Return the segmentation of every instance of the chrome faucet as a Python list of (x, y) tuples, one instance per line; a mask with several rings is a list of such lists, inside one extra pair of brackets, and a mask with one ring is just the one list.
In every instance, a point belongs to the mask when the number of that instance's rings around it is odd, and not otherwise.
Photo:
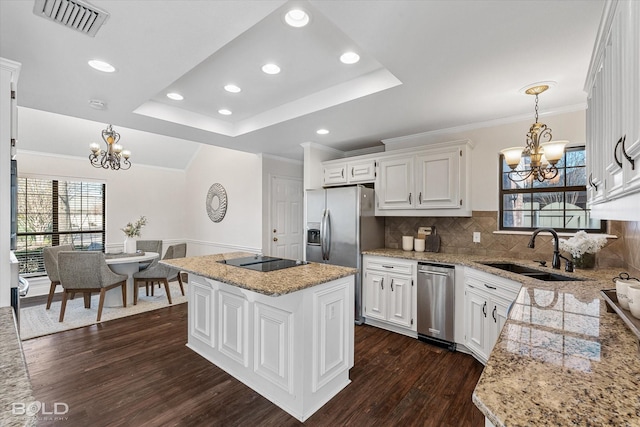
[(560, 258), (564, 259), (566, 262), (565, 271), (569, 272), (573, 272), (573, 262), (564, 256), (560, 255), (559, 248), (559, 240), (557, 232), (552, 228), (537, 228), (533, 233), (528, 244), (528, 248), (535, 248), (535, 239), (538, 234), (543, 231), (546, 231), (552, 234), (554, 241), (554, 249), (552, 263), (552, 269), (560, 269), (561, 263)]

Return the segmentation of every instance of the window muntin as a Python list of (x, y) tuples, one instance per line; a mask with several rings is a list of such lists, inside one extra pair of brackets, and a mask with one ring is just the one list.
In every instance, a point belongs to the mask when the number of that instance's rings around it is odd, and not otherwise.
[(46, 274), (42, 253), (44, 246), (73, 245), (75, 249), (94, 250), (103, 250), (105, 242), (105, 184), (97, 183), (18, 177), (18, 195), (17, 218), (18, 224), (16, 256), (19, 261), (21, 275), (30, 276)]
[[(584, 147), (566, 148), (563, 158), (557, 164), (558, 174), (554, 179), (541, 182), (530, 179), (518, 182), (511, 181), (508, 177), (509, 168), (501, 154), (500, 159), (500, 230), (531, 231), (540, 227), (553, 227), (556, 231), (571, 232), (582, 230), (589, 232), (605, 232), (606, 222), (591, 218), (590, 211), (587, 207), (585, 152)], [(529, 167), (528, 158), (523, 158), (517, 170), (525, 170)]]

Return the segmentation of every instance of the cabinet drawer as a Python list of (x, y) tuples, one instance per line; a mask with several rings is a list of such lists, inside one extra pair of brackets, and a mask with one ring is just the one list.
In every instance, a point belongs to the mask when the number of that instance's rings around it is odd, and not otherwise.
[(417, 262), (399, 260), (388, 258), (370, 258), (365, 260), (365, 269), (369, 270), (380, 271), (391, 273), (409, 275), (413, 275), (417, 265)]
[(517, 282), (475, 270), (467, 269), (465, 273), (465, 282), (466, 286), (472, 287), (493, 296), (499, 297), (511, 302), (516, 298), (521, 286), (521, 284)]

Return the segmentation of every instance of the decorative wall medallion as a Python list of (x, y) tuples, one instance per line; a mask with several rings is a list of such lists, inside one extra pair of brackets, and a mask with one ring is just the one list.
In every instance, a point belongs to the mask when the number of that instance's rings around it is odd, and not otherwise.
[(214, 222), (221, 222), (225, 216), (227, 208), (227, 194), (223, 186), (219, 183), (215, 183), (210, 188), (207, 195), (206, 203), (206, 207), (209, 218)]

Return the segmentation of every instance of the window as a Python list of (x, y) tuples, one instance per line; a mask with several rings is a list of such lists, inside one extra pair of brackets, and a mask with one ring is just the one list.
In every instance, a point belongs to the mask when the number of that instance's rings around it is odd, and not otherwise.
[(42, 255), (44, 247), (72, 244), (75, 249), (94, 250), (103, 250), (105, 241), (105, 184), (18, 177), (18, 197), (17, 218), (18, 224), (16, 256), (20, 264), (20, 273), (26, 276), (42, 275), (46, 274)]
[[(505, 162), (503, 156), (500, 156), (500, 229), (530, 231), (540, 227), (551, 227), (557, 231), (572, 232), (583, 230), (590, 232), (605, 232), (606, 222), (591, 218), (587, 204), (585, 157), (585, 147), (577, 147), (567, 148), (563, 157), (557, 164), (558, 174), (554, 179), (541, 182), (530, 179), (519, 182), (513, 182), (508, 177), (509, 167)], [(525, 156), (517, 168), (525, 170)]]

